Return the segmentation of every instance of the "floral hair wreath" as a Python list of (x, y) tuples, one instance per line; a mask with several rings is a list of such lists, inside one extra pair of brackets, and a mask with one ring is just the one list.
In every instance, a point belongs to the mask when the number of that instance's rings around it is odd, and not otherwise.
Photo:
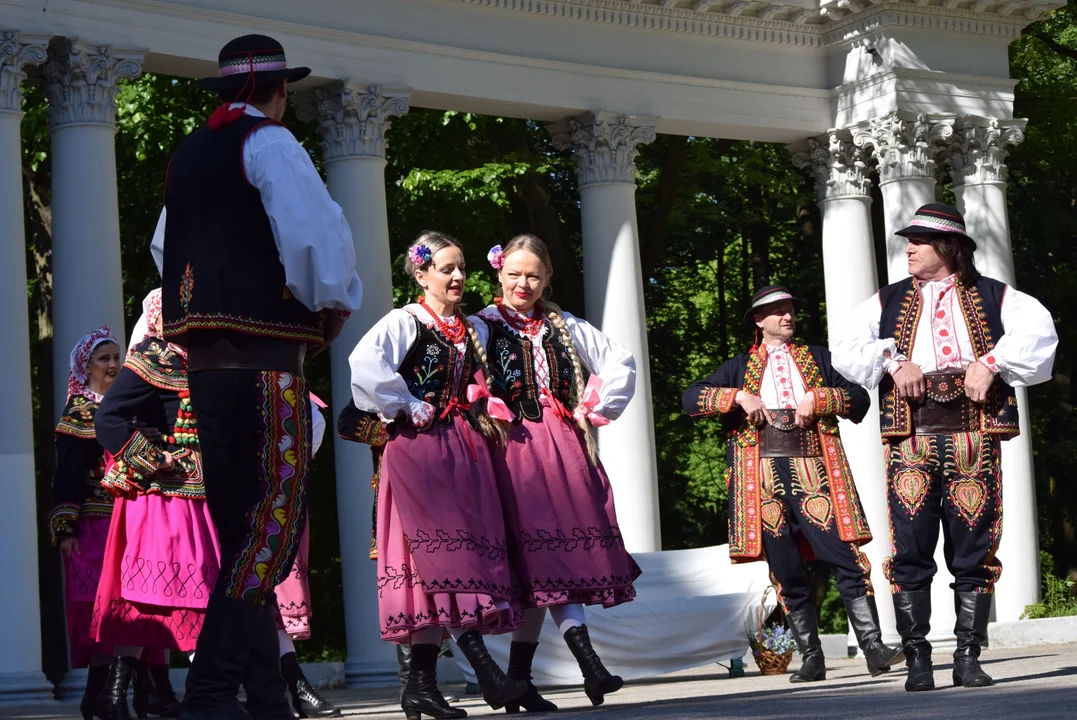
[(504, 265), (504, 254), (501, 244), (492, 247), (487, 254), (487, 258), (491, 266), (496, 270), (501, 270)]
[(432, 258), (432, 253), (430, 249), (426, 244), (418, 243), (409, 248), (408, 253), (408, 257), (412, 264), (420, 268), (424, 266), (430, 262)]

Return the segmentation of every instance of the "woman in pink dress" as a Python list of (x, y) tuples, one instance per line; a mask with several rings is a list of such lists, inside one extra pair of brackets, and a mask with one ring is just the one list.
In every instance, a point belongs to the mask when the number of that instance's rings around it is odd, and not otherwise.
[(65, 602), (71, 668), (89, 667), (85, 692), (80, 707), (84, 720), (92, 718), (94, 700), (104, 686), (112, 649), (92, 640), (91, 629), (94, 599), (101, 574), (105, 543), (113, 506), (112, 498), (99, 484), (104, 473), (103, 451), (97, 441), (94, 423), (100, 402), (120, 371), (119, 346), (106, 325), (79, 339), (71, 353), (68, 389), (65, 407), (55, 430), (56, 468), (53, 484), (53, 506), (48, 519), (52, 542), (61, 548), (65, 570)]
[(624, 683), (605, 668), (591, 644), (583, 610), (584, 605), (616, 606), (635, 597), (633, 582), (641, 572), (625, 548), (617, 522), (611, 487), (598, 458), (593, 429), (621, 415), (634, 393), (635, 364), (631, 354), (588, 323), (565, 312), (545, 298), (553, 272), (548, 251), (539, 237), (525, 234), (491, 250), (489, 259), (497, 271), (504, 296), (470, 318), (486, 352), (495, 395), (506, 402), (516, 417), (504, 451), (495, 453), (498, 487), (504, 505), (509, 554), (521, 588), (520, 599), (527, 622), (513, 634), (509, 665), (509, 677), (528, 681), (528, 694), (508, 712), (556, 710), (530, 683), (531, 666), (547, 607), (581, 669), (586, 693), (595, 706)]
[(479, 396), (489, 394), (484, 381), (468, 387), (476, 373), (484, 371), (474, 330), (457, 308), (463, 293), (466, 275), (460, 242), (441, 233), (425, 232), (407, 252), (406, 270), (426, 293), (418, 302), (390, 312), (364, 336), (350, 356), (353, 402), (360, 411), (377, 413), (389, 423), (389, 436), (381, 462), (377, 515), (378, 584), (382, 639), (412, 644), (411, 670), (400, 702), (409, 720), (416, 720), (423, 714), (438, 718), (463, 718), (467, 712), (449, 706), (436, 687), (436, 659), (443, 634), (447, 628), (474, 669), (485, 699), (495, 710), (518, 699), (528, 690), (525, 682), (509, 680), (489, 655), (481, 633), (514, 630), (520, 612), (512, 605), (515, 592), (507, 554), (502, 509), (487, 440), (503, 439), (505, 427), (488, 413), (505, 414)]
[[(96, 595), (95, 638), (116, 647), (106, 686), (96, 702), (95, 714), (104, 720), (123, 720), (128, 715), (126, 693), (130, 679), (145, 680), (139, 658), (143, 650), (193, 652), (202, 626), (209, 595), (219, 572), (217, 535), (206, 504), (195, 417), (188, 397), (185, 349), (161, 339), (161, 298), (159, 289), (151, 292), (143, 302), (144, 314), (138, 325), (123, 367), (96, 415), (97, 437), (111, 461), (102, 484), (116, 498), (100, 584)], [(140, 718), (148, 713), (174, 717), (179, 708), (168, 677), (167, 663), (151, 665), (152, 696), (136, 686), (135, 711)]]

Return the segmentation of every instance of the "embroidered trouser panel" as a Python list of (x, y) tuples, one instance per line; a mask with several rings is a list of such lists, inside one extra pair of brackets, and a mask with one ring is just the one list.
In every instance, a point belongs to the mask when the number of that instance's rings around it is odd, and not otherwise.
[(933, 558), (941, 525), (946, 563), (955, 580), (953, 590), (964, 592), (992, 592), (1003, 567), (996, 556), (1002, 529), (1002, 493), (999, 438), (979, 432), (913, 436), (888, 444), (888, 476), (887, 489), (892, 550), (892, 558), (885, 563), (884, 570), (894, 592), (927, 590), (937, 569)]
[(802, 549), (802, 543), (810, 547), (811, 553), (834, 568), (838, 590), (844, 599), (850, 600), (872, 593), (869, 560), (854, 544), (843, 541), (839, 537), (826, 483), (826, 470), (821, 458), (763, 458), (761, 462), (760, 474), (763, 498), (760, 509), (763, 532), (763, 547), (773, 580), (778, 584), (779, 596), (787, 612), (796, 612), (813, 606), (810, 576)]
[(192, 372), (189, 377), (192, 404), (198, 420), (199, 443), (202, 451), (207, 502), (219, 535), (222, 568), (214, 591), (257, 604), (291, 571), (306, 518), (306, 485), (311, 456), (311, 420), (306, 383), (303, 377), (286, 372), (230, 369)]

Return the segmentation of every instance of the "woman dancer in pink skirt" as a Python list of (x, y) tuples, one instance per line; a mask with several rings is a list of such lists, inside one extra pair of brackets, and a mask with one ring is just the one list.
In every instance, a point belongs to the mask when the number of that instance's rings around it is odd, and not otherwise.
[(610, 608), (635, 597), (633, 582), (641, 572), (625, 548), (617, 523), (611, 486), (598, 459), (592, 428), (607, 424), (622, 413), (634, 393), (635, 365), (631, 354), (588, 323), (562, 311), (545, 297), (553, 271), (548, 251), (539, 237), (522, 235), (492, 249), (488, 258), (498, 273), (504, 297), (470, 318), (486, 351), (495, 395), (504, 400), (517, 417), (504, 451), (495, 453), (498, 487), (504, 505), (510, 556), (520, 584), (526, 624), (514, 632), (509, 664), (509, 677), (528, 681), (528, 694), (516, 704), (507, 706), (508, 712), (556, 710), (530, 683), (531, 666), (547, 607), (584, 674), (585, 691), (595, 706), (623, 685), (622, 679), (607, 672), (590, 641), (582, 606), (600, 604)]
[(462, 298), (466, 275), (460, 242), (440, 233), (424, 232), (408, 250), (405, 268), (426, 294), (418, 302), (390, 312), (365, 335), (350, 356), (353, 401), (359, 410), (378, 413), (391, 424), (381, 464), (377, 525), (379, 605), (382, 639), (412, 644), (411, 672), (400, 702), (409, 720), (416, 720), (423, 714), (438, 718), (463, 718), (467, 712), (449, 707), (436, 687), (436, 659), (443, 632), (448, 629), (475, 671), (485, 699), (495, 709), (519, 699), (527, 690), (526, 683), (508, 679), (487, 652), (481, 633), (512, 631), (518, 622), (501, 506), (487, 440), (504, 438), (504, 427), (487, 412), (505, 415), (504, 407), (487, 406), (485, 384), (468, 387), (476, 373), (485, 371), (474, 330), (456, 307)]
[(79, 339), (71, 353), (68, 391), (65, 407), (55, 430), (56, 468), (53, 484), (54, 504), (49, 516), (51, 540), (62, 550), (65, 572), (65, 607), (72, 668), (89, 667), (85, 692), (79, 709), (85, 720), (92, 718), (94, 701), (104, 685), (112, 649), (94, 641), (90, 635), (95, 593), (100, 579), (106, 537), (113, 506), (112, 498), (99, 484), (104, 472), (103, 452), (96, 438), (94, 423), (99, 404), (120, 371), (119, 346), (106, 325)]
[[(196, 421), (188, 397), (185, 349), (162, 339), (160, 289), (148, 294), (123, 368), (96, 416), (97, 438), (112, 459), (102, 484), (116, 499), (95, 606), (95, 637), (116, 647), (105, 689), (97, 699), (95, 714), (105, 720), (123, 720), (127, 714), (126, 690), (131, 679), (144, 680), (139, 659), (143, 649), (193, 651), (203, 622), (208, 597), (219, 572), (218, 541), (205, 499)], [(179, 709), (168, 676), (168, 664), (154, 664), (150, 669), (154, 694), (140, 693), (136, 683), (135, 709), (137, 714), (175, 715)]]

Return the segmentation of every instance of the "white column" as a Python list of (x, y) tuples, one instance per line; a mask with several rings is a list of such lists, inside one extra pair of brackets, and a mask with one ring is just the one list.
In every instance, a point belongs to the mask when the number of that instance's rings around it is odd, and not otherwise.
[[(392, 118), (408, 111), (409, 91), (383, 91), (379, 86), (364, 86), (345, 81), (328, 89), (315, 89), (311, 103), (300, 105), (299, 118), (317, 121), (321, 137), (329, 191), (343, 210), (351, 229), (363, 291), (362, 307), (354, 313), (331, 348), (332, 386), (332, 423), (351, 399), (349, 354), (366, 331), (392, 309), (392, 280), (384, 182), (385, 156), (385, 135)], [(373, 468), (370, 447), (334, 436), (338, 517), (343, 584), (347, 654), (345, 666), (347, 687), (384, 686), (398, 683), (396, 655), (391, 645), (380, 640), (376, 565), (369, 557), (373, 494), (370, 483)]]
[[(958, 206), (966, 221), (967, 231), (977, 242), (976, 265), (983, 274), (1016, 287), (1006, 196), (1006, 147), (1022, 141), (1025, 121), (966, 117), (958, 119), (950, 149), (955, 194)], [(1027, 393), (1024, 388), (1016, 388), (1020, 421), (1020, 436), (1002, 443), (1002, 461), (1004, 529), (998, 554), (1004, 569), (995, 590), (995, 621), (1016, 621), (1027, 606), (1040, 600), (1040, 585), (1036, 495)]]
[(886, 241), (887, 282), (894, 283), (908, 276), (907, 263), (904, 251), (907, 241), (894, 233), (907, 225), (916, 209), (935, 200), (936, 174), (936, 156), (942, 148), (940, 144), (952, 134), (952, 121), (938, 121), (923, 114), (918, 115), (895, 110), (885, 116), (871, 121), (868, 129), (857, 134), (856, 140), (860, 145), (874, 147), (878, 162), (879, 184), (883, 199)]
[(640, 552), (661, 550), (655, 441), (646, 320), (635, 198), (635, 159), (638, 154), (637, 145), (654, 141), (656, 119), (597, 112), (553, 124), (549, 128), (556, 148), (574, 150), (580, 187), (586, 310), (587, 320), (633, 353), (637, 368), (635, 396), (622, 416), (598, 432), (603, 464), (615, 493), (618, 522), (628, 551)]
[(119, 80), (139, 77), (143, 54), (96, 46), (77, 40), (55, 38), (49, 48), (49, 62), (45, 65), (51, 126), (52, 178), (52, 283), (53, 299), (55, 412), (59, 414), (65, 399), (70, 351), (79, 337), (104, 323), (109, 325), (122, 344), (124, 333), (122, 283), (114, 135), (116, 110), (115, 101)]
[(0, 654), (0, 706), (50, 700), (53, 688), (42, 673), (40, 609), (37, 558), (31, 539), (37, 536), (36, 517), (34, 446), (32, 422), (31, 379), (23, 211), (23, 189), (20, 126), (22, 118), (24, 67), (46, 61), (45, 38), (20, 37), (17, 31), (0, 31), (0, 228), (0, 279), (0, 337), (8, 338), (7, 349), (0, 358), (0, 407), (5, 408), (4, 420), (0, 421), (0, 466), (5, 467), (5, 522), (0, 524), (0, 547), (19, 549), (6, 555), (5, 576), (10, 590), (4, 604), (13, 621), (0, 625), (0, 646), (11, 650)]
[[(812, 170), (823, 215), (822, 225), (825, 293), (829, 337), (832, 343), (852, 329), (852, 310), (878, 290), (871, 222), (869, 170), (865, 164), (866, 151), (854, 143), (850, 132), (834, 130), (819, 138), (809, 139), (807, 151), (794, 152), (793, 161), (798, 166)], [(886, 494), (886, 474), (881, 441), (877, 392), (869, 391), (871, 405), (861, 424), (839, 420), (842, 441), (873, 538), (863, 549), (872, 565), (871, 576), (885, 642), (897, 641), (889, 584), (883, 573), (883, 561), (891, 555)]]

